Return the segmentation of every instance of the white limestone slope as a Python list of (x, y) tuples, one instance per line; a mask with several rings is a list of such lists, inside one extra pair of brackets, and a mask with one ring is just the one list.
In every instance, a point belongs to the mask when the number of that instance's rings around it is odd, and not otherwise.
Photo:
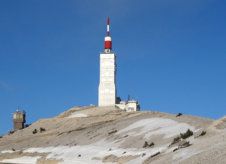
[[(156, 112), (125, 112), (115, 109), (91, 107), (78, 107), (65, 112), (55, 118), (40, 120), (23, 130), (15, 132), (14, 134), (5, 136), (0, 140), (0, 162), (17, 163), (23, 162), (26, 163), (73, 163), (85, 164), (112, 163), (127, 163), (131, 164), (144, 163), (180, 163), (199, 162), (200, 160), (211, 163), (215, 161), (217, 151), (221, 162), (226, 160), (222, 155), (225, 151), (220, 150), (226, 147), (224, 140), (225, 130), (208, 129), (212, 126), (212, 120), (189, 116), (183, 116), (177, 117), (174, 115)], [(207, 135), (197, 138), (192, 136), (187, 139), (191, 144), (189, 147), (173, 151), (178, 145), (169, 146), (175, 137), (189, 129), (195, 132), (200, 129), (207, 129)], [(46, 131), (41, 133), (33, 134), (32, 131), (41, 127), (45, 127)], [(149, 143), (154, 142), (154, 146), (143, 148), (145, 141)], [(209, 143), (213, 141), (216, 145), (211, 147)], [(216, 149), (216, 152), (211, 151)]]
[(195, 128), (185, 123), (180, 123), (171, 119), (161, 118), (155, 117), (157, 118), (142, 119), (138, 121), (133, 123), (127, 127), (119, 131), (118, 134), (120, 134), (124, 132), (127, 132), (127, 134), (135, 136), (142, 135), (144, 135), (144, 138), (148, 138), (152, 136), (153, 135), (164, 135), (164, 138), (169, 138), (179, 134), (182, 133), (186, 132), (189, 129), (194, 130)]

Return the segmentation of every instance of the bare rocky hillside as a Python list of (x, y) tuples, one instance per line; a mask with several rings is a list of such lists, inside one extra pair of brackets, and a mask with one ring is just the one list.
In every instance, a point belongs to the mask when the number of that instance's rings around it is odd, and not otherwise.
[(68, 164), (111, 163), (145, 164), (152, 163), (157, 164), (172, 163), (193, 164), (200, 163), (211, 164), (213, 163), (218, 164), (226, 163), (226, 117), (215, 121), (209, 119), (185, 115), (175, 115), (157, 112), (125, 112), (113, 107), (104, 108), (96, 107), (75, 107), (53, 118), (46, 119), (42, 119), (34, 123), (30, 126), (22, 130), (17, 131), (12, 134), (8, 134), (0, 138), (0, 163), (29, 163), (46, 164), (64, 163)]

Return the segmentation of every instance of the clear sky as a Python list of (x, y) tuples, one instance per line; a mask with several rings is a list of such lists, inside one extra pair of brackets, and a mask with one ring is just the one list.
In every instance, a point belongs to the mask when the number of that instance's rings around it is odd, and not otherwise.
[(117, 63), (118, 67), (117, 82), (118, 94), (125, 100), (129, 94), (132, 98), (138, 99), (143, 110), (154, 110), (171, 113), (179, 112), (211, 118), (215, 119), (226, 115), (226, 0), (220, 0), (94, 0), (0, 0), (0, 134), (5, 133), (12, 128), (12, 113), (19, 107), (27, 112), (27, 122), (31, 123), (41, 118), (52, 117), (74, 106), (82, 105), (97, 104), (97, 99), (99, 76), (99, 54), (103, 49), (103, 44), (106, 28), (106, 19), (109, 15), (111, 19), (111, 34), (113, 41), (113, 49), (117, 56)]

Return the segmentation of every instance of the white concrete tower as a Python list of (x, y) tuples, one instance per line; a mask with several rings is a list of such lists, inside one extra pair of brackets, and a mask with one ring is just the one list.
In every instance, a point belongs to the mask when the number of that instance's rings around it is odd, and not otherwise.
[(108, 17), (107, 22), (107, 34), (104, 41), (104, 50), (100, 55), (100, 79), (99, 84), (98, 101), (98, 105), (101, 106), (114, 106), (116, 102), (116, 56), (112, 51), (112, 43), (110, 35), (110, 20)]

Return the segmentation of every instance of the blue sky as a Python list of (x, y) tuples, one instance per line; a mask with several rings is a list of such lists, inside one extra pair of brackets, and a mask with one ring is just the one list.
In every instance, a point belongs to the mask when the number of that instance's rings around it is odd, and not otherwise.
[(117, 55), (118, 72), (117, 77), (118, 94), (125, 100), (128, 95), (140, 101), (143, 110), (154, 110), (171, 113), (178, 113), (178, 112), (212, 118), (216, 119), (226, 114), (226, 9), (226, 0), (109, 0), (99, 0), (95, 1), (87, 0), (0, 0), (0, 131), (1, 135), (12, 128), (12, 114), (19, 106), (27, 112), (27, 122), (31, 123), (41, 118), (46, 118), (54, 116), (74, 106), (82, 105), (97, 104), (97, 96), (99, 77), (99, 54), (103, 49), (103, 40), (105, 35), (107, 15), (111, 17), (111, 33), (113, 41), (113, 49)]

